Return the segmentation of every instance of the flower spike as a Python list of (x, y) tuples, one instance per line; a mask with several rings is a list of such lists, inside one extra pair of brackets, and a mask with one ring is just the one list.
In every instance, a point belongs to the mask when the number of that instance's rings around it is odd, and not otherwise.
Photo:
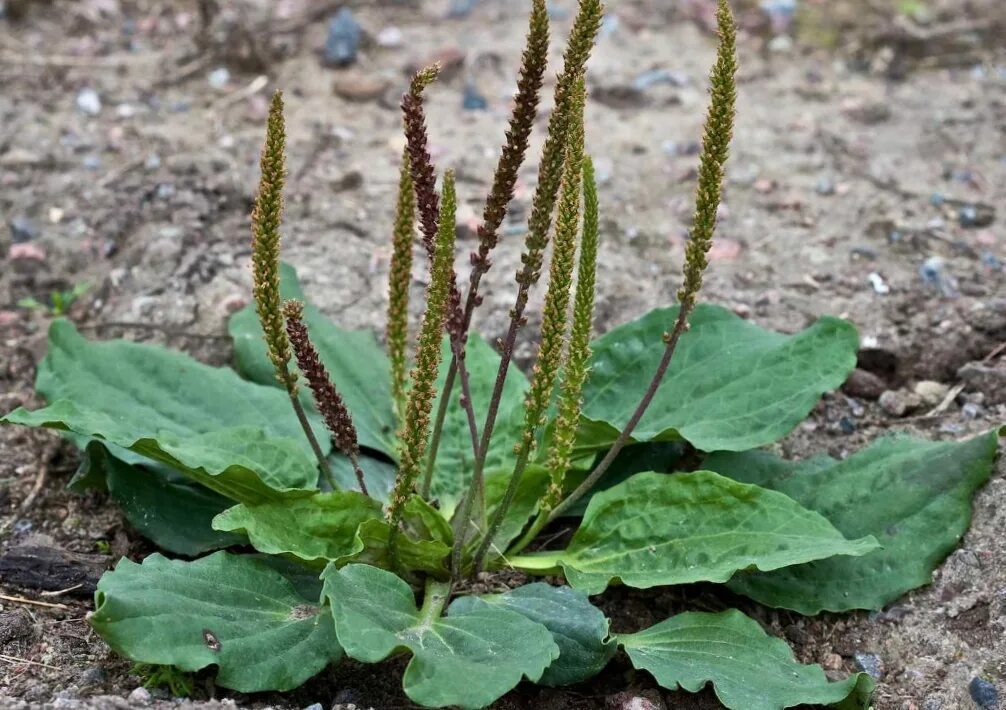
[(587, 377), (594, 304), (596, 267), (598, 240), (598, 201), (594, 168), (590, 157), (585, 157), (583, 163), (584, 217), (570, 340), (564, 368), (564, 378), (558, 406), (558, 413), (548, 458), (548, 467), (551, 483), (542, 506), (543, 513), (549, 511), (559, 503), (563, 489), (563, 479), (570, 466), (571, 456), (579, 423), (582, 404), (581, 391)]
[(261, 174), (259, 188), (251, 218), (253, 239), (252, 249), (253, 291), (256, 308), (264, 335), (268, 356), (274, 367), (277, 378), (287, 391), (294, 411), (324, 475), (332, 482), (332, 474), (298, 398), (297, 379), (290, 371), (291, 350), (284, 324), (281, 303), (279, 270), (280, 262), (280, 229), (283, 207), (283, 191), (286, 173), (285, 164), (285, 132), (284, 105), (281, 91), (276, 91), (271, 102), (267, 124), (266, 138), (261, 157)]
[(411, 278), (412, 254), (412, 242), (415, 231), (415, 196), (407, 152), (403, 152), (396, 215), (393, 234), (393, 251), (389, 272), (389, 294), (386, 333), (388, 353), (391, 364), (392, 390), (394, 401), (400, 416), (404, 413), (406, 382), (409, 289)]
[(664, 352), (648, 387), (630, 418), (604, 457), (582, 483), (549, 514), (548, 521), (553, 521), (590, 490), (607, 470), (628, 441), (656, 393), (669, 367), (678, 343), (689, 325), (689, 318), (702, 285), (703, 273), (708, 264), (707, 253), (712, 243), (726, 162), (733, 130), (736, 96), (736, 29), (728, 0), (719, 0), (717, 18), (720, 38), (716, 61), (711, 71), (710, 105), (707, 114), (699, 167), (695, 209), (690, 239), (686, 249), (683, 284), (678, 293), (679, 309), (672, 330), (664, 334)]
[(456, 203), (454, 173), (449, 171), (444, 175), (443, 194), (443, 209), (440, 220), (432, 269), (432, 277), (427, 290), (427, 306), (419, 336), (415, 361), (411, 374), (412, 385), (409, 392), (403, 424), (399, 433), (400, 447), (400, 466), (391, 496), (387, 517), (395, 528), (400, 524), (404, 507), (420, 476), (427, 445), (430, 427), (430, 414), (435, 393), (435, 384), (441, 357), (441, 347), (450, 293), (450, 277), (453, 273)]
[(264, 332), (269, 358), (276, 369), (278, 379), (292, 392), (296, 392), (296, 384), (290, 385), (292, 379), (288, 371), (291, 353), (281, 311), (279, 268), (280, 256), (280, 229), (283, 207), (283, 192), (286, 173), (285, 162), (285, 136), (284, 105), (281, 91), (277, 91), (272, 98), (268, 116), (266, 140), (261, 157), (261, 175), (259, 189), (252, 215), (252, 239), (253, 289), (256, 307)]
[(348, 408), (340, 395), (309, 336), (308, 330), (303, 320), (303, 302), (288, 299), (283, 305), (283, 314), (286, 320), (286, 330), (300, 369), (307, 380), (317, 406), (333, 438), (336, 448), (348, 458), (354, 469), (361, 492), (368, 494), (363, 473), (359, 465), (359, 448), (357, 431)]

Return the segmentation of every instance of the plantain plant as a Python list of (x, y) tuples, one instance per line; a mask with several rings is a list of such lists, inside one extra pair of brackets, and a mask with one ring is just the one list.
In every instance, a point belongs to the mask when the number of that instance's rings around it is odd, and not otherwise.
[[(369, 664), (407, 654), (403, 691), (421, 706), (484, 708), (523, 680), (553, 686), (579, 683), (600, 672), (619, 650), (666, 689), (695, 692), (710, 682), (724, 706), (740, 710), (767, 710), (811, 703), (867, 709), (874, 683), (866, 673), (831, 682), (820, 667), (797, 664), (789, 648), (740, 611), (684, 611), (646, 629), (615, 629), (589, 598), (619, 584), (641, 589), (698, 582), (718, 583), (761, 604), (807, 614), (878, 608), (924, 583), (969, 526), (971, 494), (990, 476), (998, 431), (955, 443), (888, 437), (843, 460), (786, 461), (760, 449), (791, 432), (824, 393), (840, 385), (854, 367), (859, 339), (851, 323), (827, 316), (792, 336), (769, 332), (698, 299), (714, 230), (735, 113), (735, 27), (726, 0), (718, 3), (719, 43), (700, 158), (696, 204), (676, 306), (658, 308), (593, 339), (595, 281), (600, 239), (595, 175), (584, 143), (585, 67), (603, 15), (600, 0), (581, 0), (555, 89), (508, 330), (495, 348), (470, 328), (537, 113), (550, 35), (544, 0), (533, 0), (514, 109), (484, 211), (465, 293), (454, 268), (456, 187), (452, 172), (444, 171), (440, 192), (428, 144), (422, 94), (436, 78), (436, 66), (419, 72), (402, 102), (406, 138), (394, 231), (385, 355), (371, 332), (343, 331), (306, 300), (292, 268), (279, 262), (285, 135), (282, 96), (272, 98), (253, 224), (254, 305), (230, 319), (238, 370), (210, 368), (174, 351), (124, 341), (88, 342), (67, 321), (54, 321), (36, 387), (49, 406), (9, 413), (3, 422), (62, 429), (84, 448), (84, 462), (71, 486), (106, 488), (135, 527), (172, 556), (154, 553), (138, 564), (125, 558), (100, 580), (90, 623), (114, 649), (138, 663), (172, 666), (187, 673), (216, 665), (218, 685), (244, 692), (292, 689), (346, 656)], [(527, 375), (511, 363), (532, 290), (537, 286), (550, 253), (535, 364)], [(417, 225), (430, 270), (424, 312), (411, 357), (408, 298)]]

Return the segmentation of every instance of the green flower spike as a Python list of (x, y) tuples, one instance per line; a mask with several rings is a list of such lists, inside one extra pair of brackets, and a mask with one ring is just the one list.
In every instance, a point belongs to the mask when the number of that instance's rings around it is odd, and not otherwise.
[(280, 259), (280, 229), (283, 207), (283, 192), (286, 174), (285, 163), (285, 132), (284, 105), (281, 91), (276, 91), (271, 102), (267, 124), (266, 138), (261, 157), (261, 174), (259, 188), (251, 218), (253, 239), (252, 248), (253, 292), (256, 308), (267, 345), (268, 356), (275, 368), (277, 378), (287, 391), (297, 418), (314, 452), (323, 473), (331, 480), (331, 472), (297, 396), (297, 378), (289, 369), (292, 353), (285, 328), (281, 305), (279, 269)]

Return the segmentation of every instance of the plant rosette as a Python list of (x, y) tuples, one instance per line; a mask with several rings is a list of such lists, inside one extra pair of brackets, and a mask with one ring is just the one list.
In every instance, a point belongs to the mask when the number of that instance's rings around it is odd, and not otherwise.
[[(89, 342), (68, 321), (54, 320), (35, 386), (47, 406), (8, 413), (2, 423), (58, 429), (82, 448), (82, 464), (70, 487), (106, 490), (135, 529), (162, 549), (138, 563), (125, 558), (99, 582), (89, 623), (114, 650), (168, 680), (214, 666), (218, 685), (242, 692), (291, 690), (346, 657), (369, 664), (404, 655), (403, 693), (423, 707), (485, 708), (522, 682), (563, 687), (599, 674), (618, 652), (668, 690), (695, 692), (710, 684), (723, 705), (734, 710), (774, 710), (808, 703), (867, 710), (875, 682), (864, 673), (830, 681), (819, 666), (798, 664), (788, 646), (739, 610), (683, 611), (645, 629), (622, 629), (590, 601), (615, 584), (641, 589), (699, 582), (720, 584), (763, 605), (808, 615), (880, 608), (924, 583), (969, 527), (973, 494), (990, 476), (1001, 430), (957, 442), (885, 437), (840, 461), (825, 457), (789, 462), (759, 448), (785, 438), (855, 368), (859, 337), (852, 323), (825, 316), (796, 334), (770, 332), (715, 305), (698, 303), (733, 124), (736, 64), (733, 21), (725, 0), (719, 3), (720, 45), (713, 71), (693, 224), (677, 305), (655, 309), (595, 339), (592, 328), (599, 223), (596, 185), (584, 142), (585, 66), (602, 18), (599, 0), (581, 0), (556, 86), (508, 332), (495, 347), (468, 328), (535, 120), (548, 47), (548, 18), (543, 0), (534, 0), (513, 115), (480, 228), (466, 295), (454, 271), (456, 184), (447, 170), (438, 193), (427, 141), (422, 95), (438, 69), (420, 70), (402, 101), (406, 138), (393, 242), (386, 347), (370, 332), (341, 329), (308, 301), (293, 268), (279, 262), (285, 135), (282, 96), (273, 97), (253, 222), (254, 304), (230, 318), (236, 369), (211, 367), (161, 347), (125, 341)], [(510, 362), (529, 298), (543, 271), (548, 273), (536, 362), (526, 375)], [(413, 238), (418, 228), (429, 263), (426, 306), (411, 353), (407, 316)], [(514, 569), (549, 580), (474, 594), (476, 575)], [(560, 547), (549, 547), (559, 520), (577, 527)]]

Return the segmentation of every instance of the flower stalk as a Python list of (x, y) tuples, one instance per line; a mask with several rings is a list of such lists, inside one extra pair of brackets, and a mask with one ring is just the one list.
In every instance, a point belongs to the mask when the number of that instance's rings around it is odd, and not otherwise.
[(591, 489), (606, 471), (628, 441), (656, 393), (667, 371), (680, 338), (688, 328), (688, 321), (701, 288), (716, 225), (716, 216), (721, 196), (725, 165), (733, 132), (736, 98), (736, 28), (727, 0), (719, 0), (717, 15), (718, 30), (720, 37), (716, 61), (711, 72), (710, 104), (705, 123), (692, 228), (685, 256), (683, 285), (678, 292), (679, 310), (671, 332), (664, 332), (665, 349), (652, 380), (629, 420), (603, 459), (579, 486), (548, 515), (548, 522), (553, 521)]
[(527, 465), (536, 446), (538, 430), (545, 422), (547, 409), (551, 401), (562, 362), (566, 339), (568, 316), (578, 235), (584, 147), (584, 124), (585, 84), (582, 76), (575, 81), (571, 97), (571, 119), (568, 124), (567, 143), (548, 285), (545, 297), (539, 347), (533, 371), (531, 385), (525, 401), (525, 414), (522, 436), (513, 449), (517, 459), (506, 490), (490, 521), (488, 529), (473, 558), (473, 571), (480, 572), (486, 556), (515, 496)]
[(582, 389), (589, 372), (588, 362), (591, 354), (589, 343), (591, 337), (594, 305), (599, 224), (598, 200), (594, 167), (590, 156), (583, 159), (583, 189), (584, 213), (573, 317), (569, 346), (563, 368), (564, 376), (547, 463), (551, 483), (540, 504), (539, 513), (521, 537), (507, 551), (508, 558), (521, 550), (534, 539), (548, 521), (548, 513), (561, 502), (565, 476), (569, 469), (582, 409)]
[[(487, 197), (481, 224), (476, 228), (479, 239), (478, 250), (470, 255), (472, 267), (458, 342), (466, 343), (473, 313), (482, 300), (479, 290), (481, 280), (491, 265), (489, 255), (498, 242), (498, 232), (513, 196), (519, 170), (525, 158), (533, 125), (537, 115), (540, 91), (546, 66), (549, 41), (548, 13), (544, 0), (533, 0), (528, 33), (520, 70), (513, 110), (491, 188)], [(427, 477), (431, 479), (442, 429), (458, 370), (457, 348), (452, 345), (452, 356), (438, 408), (428, 466)], [(481, 499), (484, 483), (481, 479), (472, 481), (477, 490), (476, 497)], [(477, 437), (472, 448), (477, 457), (479, 444)], [(429, 486), (424, 486), (424, 496), (429, 494)]]
[(253, 292), (256, 309), (264, 335), (268, 356), (275, 369), (277, 378), (286, 390), (295, 413), (323, 473), (329, 481), (333, 480), (331, 471), (298, 397), (297, 379), (288, 366), (292, 356), (281, 310), (279, 267), (280, 263), (280, 230), (283, 208), (283, 191), (286, 177), (284, 104), (281, 91), (275, 91), (270, 106), (265, 140), (260, 161), (261, 174), (259, 188), (251, 218), (252, 226), (252, 254)]
[(562, 179), (569, 128), (574, 114), (572, 95), (576, 84), (582, 77), (604, 15), (601, 0), (581, 0), (564, 56), (564, 67), (557, 80), (554, 99), (555, 107), (550, 117), (539, 168), (538, 183), (533, 199), (521, 269), (516, 274), (518, 289), (507, 332), (502, 344), (501, 359), (481, 434), (480, 443), (474, 464), (472, 481), (468, 495), (472, 495), (472, 486), (483, 479), (485, 463), (519, 329), (526, 321), (524, 314), (530, 288), (538, 281), (554, 208)]
[[(333, 382), (327, 369), (322, 362), (310, 337), (303, 319), (303, 302), (288, 299), (283, 305), (283, 312), (286, 322), (286, 330), (301, 372), (307, 380), (317, 406), (331, 434), (336, 448), (348, 458), (353, 468), (361, 493), (369, 495), (359, 460), (360, 450), (356, 428), (346, 405)], [(336, 481), (329, 479), (333, 489), (337, 488)]]

